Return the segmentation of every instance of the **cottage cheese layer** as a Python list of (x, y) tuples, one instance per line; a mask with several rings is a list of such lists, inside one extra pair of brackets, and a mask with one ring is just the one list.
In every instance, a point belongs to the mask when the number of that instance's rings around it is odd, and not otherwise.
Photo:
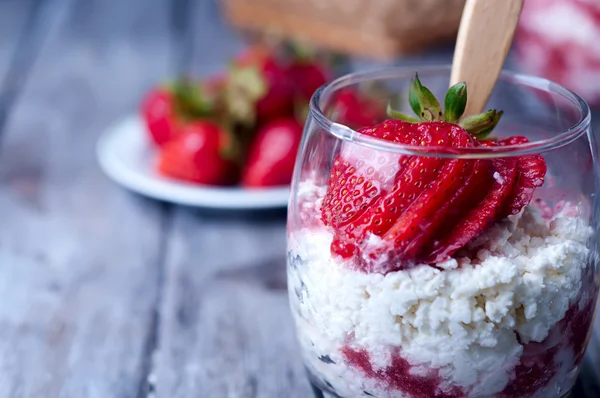
[[(452, 388), (458, 387), (470, 397), (498, 396), (510, 382), (523, 351), (523, 344), (545, 341), (553, 327), (566, 316), (567, 310), (581, 300), (582, 281), (588, 262), (589, 249), (586, 244), (592, 229), (575, 213), (561, 210), (550, 219), (542, 218), (538, 209), (528, 205), (522, 212), (496, 225), (470, 245), (473, 258), (452, 259), (435, 267), (424, 265), (385, 274), (365, 273), (351, 269), (330, 255), (331, 231), (320, 223), (289, 231), (288, 237), (289, 257), (288, 281), (291, 303), (306, 364), (310, 371), (339, 395), (346, 398), (366, 396), (387, 397), (416, 396), (401, 389), (392, 391), (382, 380), (365, 375), (364, 370), (350, 364), (343, 353), (348, 347), (367, 353), (374, 370), (390, 367), (394, 349), (411, 365), (411, 375), (427, 374), (434, 370), (440, 379), (439, 394), (451, 396)], [(560, 383), (571, 383), (564, 374), (574, 368), (575, 353), (567, 348), (557, 352), (564, 364), (562, 373), (558, 372), (553, 382), (541, 394), (560, 390)]]

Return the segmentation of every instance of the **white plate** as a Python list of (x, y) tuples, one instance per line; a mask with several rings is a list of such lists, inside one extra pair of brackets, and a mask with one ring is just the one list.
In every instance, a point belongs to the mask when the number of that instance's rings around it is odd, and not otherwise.
[(157, 152), (148, 140), (143, 122), (139, 116), (131, 115), (117, 122), (108, 128), (99, 139), (97, 146), (97, 157), (101, 168), (110, 178), (131, 190), (146, 196), (161, 200), (184, 205), (225, 209), (258, 209), (279, 208), (287, 206), (289, 194), (289, 187), (284, 187), (250, 190), (238, 187), (210, 187), (172, 180), (160, 176), (154, 169), (153, 161)]

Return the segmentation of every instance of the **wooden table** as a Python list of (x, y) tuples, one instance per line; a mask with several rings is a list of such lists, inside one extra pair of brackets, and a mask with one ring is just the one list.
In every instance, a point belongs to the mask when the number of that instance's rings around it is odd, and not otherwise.
[[(308, 398), (311, 393), (297, 352), (287, 300), (284, 263), (285, 223), (281, 213), (256, 216), (241, 214), (216, 214), (154, 202), (130, 193), (108, 180), (100, 171), (93, 155), (98, 134), (113, 120), (135, 109), (143, 92), (160, 79), (186, 69), (200, 75), (218, 71), (241, 46), (240, 40), (220, 22), (217, 5), (209, 0), (78, 0), (1, 0), (0, 11), (0, 398), (222, 397)], [(597, 335), (592, 341), (576, 393), (577, 397), (600, 397), (600, 342)], [(449, 51), (428, 55), (430, 61), (449, 61)], [(416, 57), (404, 62), (423, 61)]]

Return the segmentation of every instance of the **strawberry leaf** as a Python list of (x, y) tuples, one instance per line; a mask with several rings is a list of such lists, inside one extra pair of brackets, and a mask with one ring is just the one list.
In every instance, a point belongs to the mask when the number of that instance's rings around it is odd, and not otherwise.
[(410, 115), (397, 111), (392, 108), (391, 103), (388, 103), (386, 112), (389, 117), (399, 120), (401, 120), (412, 123), (416, 123), (420, 122), (420, 120)]
[(196, 84), (186, 77), (182, 77), (173, 83), (171, 87), (175, 97), (175, 104), (177, 111), (184, 120), (192, 120), (210, 116), (212, 111), (212, 103), (203, 92), (198, 84)]
[(424, 121), (438, 121), (442, 119), (443, 115), (440, 104), (431, 91), (422, 85), (418, 77), (418, 74), (415, 74), (415, 78), (411, 82), (409, 93), (409, 102), (414, 112)]
[(503, 114), (503, 111), (499, 111), (494, 115), (494, 119), (491, 126), (489, 128), (485, 129), (475, 136), (479, 139), (483, 139), (489, 136), (493, 130), (494, 130)]
[(451, 87), (447, 92), (445, 97), (444, 108), (444, 117), (445, 121), (453, 123), (460, 119), (464, 112), (466, 107), (467, 101), (467, 97), (466, 82), (460, 82)]
[(462, 127), (467, 131), (478, 138), (483, 138), (491, 133), (491, 132), (495, 127), (503, 113), (502, 111), (498, 112), (494, 109), (491, 109), (486, 112), (481, 114), (470, 116), (462, 119), (459, 124)]

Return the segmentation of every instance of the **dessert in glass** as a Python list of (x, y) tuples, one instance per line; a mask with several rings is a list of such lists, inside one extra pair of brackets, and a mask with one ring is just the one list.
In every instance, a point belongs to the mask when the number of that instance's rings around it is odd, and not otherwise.
[(469, 89), (463, 82), (449, 88), (449, 67), (428, 67), (415, 70), (398, 68), (347, 75), (318, 90), (313, 96), (294, 176), (288, 216), (288, 290), (302, 356), (316, 395), (347, 398), (360, 397), (561, 397), (567, 395), (574, 384), (590, 332), (599, 287), (595, 278), (597, 262), (598, 168), (588, 106), (575, 93), (542, 78), (503, 72), (488, 103), (492, 109), (480, 115), (463, 115)]

